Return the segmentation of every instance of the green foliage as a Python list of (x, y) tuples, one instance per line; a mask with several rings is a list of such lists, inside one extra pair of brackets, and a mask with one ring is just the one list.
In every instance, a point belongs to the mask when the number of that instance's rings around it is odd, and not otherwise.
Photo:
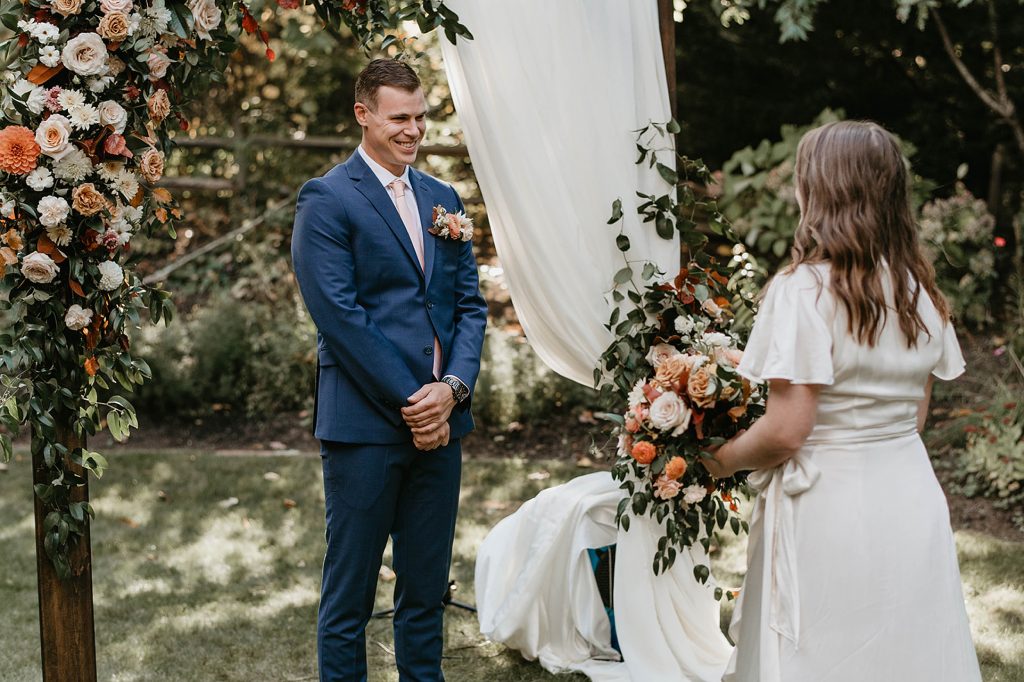
[(553, 410), (567, 411), (574, 408), (592, 406), (597, 403), (597, 392), (561, 376), (546, 367), (522, 336), (504, 331), (490, 324), (486, 331), (481, 363), (481, 369), (473, 396), (473, 414), (479, 423), (486, 426), (503, 428), (512, 422), (524, 423), (549, 418)]
[(268, 414), (311, 408), (316, 345), (315, 330), (307, 315), (291, 299), (277, 303), (239, 300), (224, 292), (172, 328), (144, 334), (140, 344), (141, 353), (152, 365), (155, 380), (140, 391), (138, 402), (140, 409), (156, 414), (186, 416), (226, 410), (255, 420)]
[[(984, 496), (994, 499), (998, 508), (1024, 510), (1024, 402), (1020, 402), (1020, 393), (1004, 387), (993, 405), (966, 427), (969, 432), (967, 445), (960, 456), (956, 472), (961, 492), (968, 496)], [(1015, 519), (1019, 526), (1024, 530), (1024, 514), (1019, 511)]]
[[(779, 141), (764, 140), (756, 147), (747, 147), (734, 153), (723, 167), (723, 191), (721, 199), (722, 210), (755, 258), (774, 270), (786, 259), (799, 219), (799, 209), (796, 199), (793, 173), (795, 168), (796, 152), (799, 141), (806, 132), (823, 124), (845, 119), (845, 112), (826, 109), (806, 126), (782, 125)], [(919, 205), (928, 195), (933, 183), (915, 175), (912, 196)], [(904, 154), (908, 158), (914, 156), (916, 149), (904, 140), (899, 140)]]
[(958, 319), (974, 328), (984, 328), (994, 321), (991, 309), (994, 286), (998, 276), (995, 266), (993, 243), (994, 218), (989, 212), (985, 202), (975, 197), (959, 182), (953, 195), (947, 199), (936, 199), (926, 204), (921, 211), (920, 228), (924, 247), (935, 267), (938, 285), (948, 298)]

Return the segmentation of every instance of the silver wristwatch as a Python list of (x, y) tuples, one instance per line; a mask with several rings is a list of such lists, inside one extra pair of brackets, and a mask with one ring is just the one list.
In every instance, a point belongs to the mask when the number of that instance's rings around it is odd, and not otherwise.
[(445, 375), (441, 380), (441, 382), (446, 383), (452, 390), (454, 400), (457, 404), (462, 402), (468, 397), (470, 392), (468, 387), (458, 378), (453, 375)]

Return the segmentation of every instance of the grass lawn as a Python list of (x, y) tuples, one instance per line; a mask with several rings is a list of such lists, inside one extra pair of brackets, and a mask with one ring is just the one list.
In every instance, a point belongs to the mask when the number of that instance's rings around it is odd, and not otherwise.
[[(110, 473), (91, 487), (99, 518), (93, 529), (94, 584), (100, 680), (152, 680), (315, 680), (315, 618), (323, 543), (323, 497), (318, 456), (229, 457), (197, 453), (113, 454)], [(1024, 546), (961, 532), (958, 541), (970, 615), (986, 680), (997, 682), (1024, 681)], [(29, 462), (22, 458), (0, 475), (0, 556), (5, 557), (0, 586), (4, 630), (0, 666), (0, 681), (13, 682), (39, 680), (38, 629)], [(453, 577), (461, 583), (457, 599), (473, 602), (473, 562), (476, 546), (496, 522), (543, 488), (580, 473), (572, 465), (558, 462), (472, 461), (466, 462)], [(549, 675), (537, 665), (480, 637), (474, 615), (451, 609), (446, 619), (446, 674), (450, 682), (580, 680)], [(372, 682), (395, 681), (389, 620), (372, 621), (367, 635)], [(743, 563), (743, 543), (734, 541), (722, 547), (715, 569), (722, 582), (739, 584)], [(391, 583), (380, 583), (378, 607), (390, 607)], [(544, 471), (550, 478), (529, 474)]]

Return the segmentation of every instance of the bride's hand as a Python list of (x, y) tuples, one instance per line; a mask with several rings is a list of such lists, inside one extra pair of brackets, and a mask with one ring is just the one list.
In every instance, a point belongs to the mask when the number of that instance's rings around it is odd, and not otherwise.
[(723, 463), (721, 455), (727, 444), (720, 446), (714, 446), (705, 450), (713, 456), (711, 457), (704, 457), (701, 461), (713, 478), (717, 479), (726, 478), (732, 475), (734, 472), (729, 470), (727, 466)]
[(702, 462), (707, 470), (715, 479), (726, 478), (731, 476), (736, 473), (736, 469), (730, 466), (727, 450), (728, 446), (745, 433), (745, 430), (736, 434), (732, 439), (721, 445), (713, 445), (704, 450), (713, 456), (704, 458), (703, 457)]

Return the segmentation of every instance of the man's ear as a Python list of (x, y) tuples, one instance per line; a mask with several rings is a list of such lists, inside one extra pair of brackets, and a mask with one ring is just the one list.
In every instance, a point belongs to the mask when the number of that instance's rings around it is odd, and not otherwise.
[(367, 106), (361, 102), (356, 102), (354, 105), (354, 113), (358, 124), (364, 128), (367, 124), (367, 118), (370, 112)]

